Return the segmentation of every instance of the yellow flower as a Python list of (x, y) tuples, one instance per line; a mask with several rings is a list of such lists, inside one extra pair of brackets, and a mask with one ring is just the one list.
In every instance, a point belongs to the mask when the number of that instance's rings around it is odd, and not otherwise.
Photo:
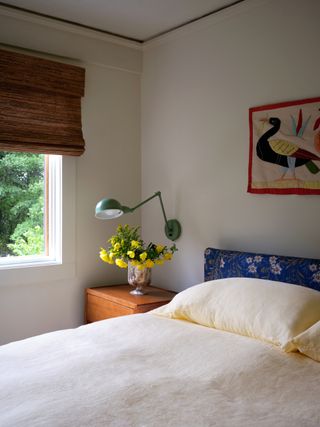
[(135, 257), (135, 252), (133, 251), (127, 251), (127, 255), (128, 255), (130, 259), (131, 257), (131, 259)]
[(123, 259), (117, 258), (115, 261), (116, 265), (121, 268), (127, 268), (127, 263), (122, 260)]
[(145, 267), (148, 268), (153, 268), (154, 266), (154, 262), (152, 260), (148, 259), (145, 261)]
[(100, 252), (100, 256), (101, 260), (107, 263), (112, 264), (114, 263), (112, 259), (109, 255), (105, 249), (102, 249)]
[(171, 260), (172, 258), (172, 253), (167, 253), (165, 254), (164, 255), (164, 259), (167, 260)]
[(100, 252), (100, 257), (102, 261), (107, 262), (109, 261), (109, 258), (107, 254), (101, 254)]
[(162, 252), (165, 246), (161, 245), (157, 245), (156, 247), (156, 251), (158, 254)]
[(119, 250), (121, 247), (120, 243), (115, 243), (114, 245), (114, 249), (115, 251), (119, 251)]
[(140, 259), (143, 261), (145, 261), (146, 257), (147, 259), (147, 254), (148, 253), (144, 252), (140, 254)]
[(158, 265), (162, 265), (164, 262), (164, 260), (162, 259), (157, 259), (159, 260), (155, 260), (155, 263)]
[(140, 270), (140, 271), (145, 269), (145, 265), (144, 264), (141, 264), (137, 265), (138, 270)]
[(141, 263), (140, 262), (136, 260), (134, 260), (130, 261), (131, 265), (133, 266), (137, 266)]
[(140, 243), (138, 241), (134, 240), (132, 240), (131, 243), (131, 247), (134, 249), (138, 248), (139, 246), (140, 248)]

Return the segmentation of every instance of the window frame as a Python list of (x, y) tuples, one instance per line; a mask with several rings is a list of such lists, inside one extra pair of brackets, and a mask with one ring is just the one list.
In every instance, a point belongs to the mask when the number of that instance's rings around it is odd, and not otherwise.
[(45, 239), (45, 255), (12, 256), (8, 257), (0, 257), (0, 270), (5, 269), (19, 268), (61, 264), (62, 260), (61, 240), (62, 228), (62, 214), (61, 210), (62, 202), (62, 156), (56, 155), (46, 155), (44, 163), (45, 171), (45, 204), (44, 221), (45, 225), (44, 229)]
[(62, 156), (62, 204), (61, 208), (62, 214), (62, 239), (61, 244), (62, 248), (61, 257), (61, 263), (43, 263), (36, 265), (32, 265), (30, 269), (28, 265), (22, 264), (18, 267), (0, 269), (0, 288), (16, 286), (21, 286), (21, 289), (28, 285), (26, 289), (42, 287), (48, 288), (51, 284), (56, 286), (62, 283), (73, 284), (77, 274), (76, 265), (76, 191), (77, 187), (76, 182), (77, 158), (69, 156)]
[(22, 264), (18, 267), (0, 269), (0, 288), (15, 286), (20, 286), (24, 287), (26, 285), (30, 287), (47, 286), (51, 283), (57, 285), (59, 281), (73, 283), (76, 277), (76, 223), (75, 219), (76, 215), (76, 157), (63, 156), (62, 161), (62, 237), (61, 245), (62, 247), (61, 258), (61, 263), (43, 263), (36, 265), (24, 265)]

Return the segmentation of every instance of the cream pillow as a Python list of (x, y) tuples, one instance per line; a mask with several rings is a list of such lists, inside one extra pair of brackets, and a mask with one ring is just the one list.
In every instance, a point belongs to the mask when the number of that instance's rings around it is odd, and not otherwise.
[(292, 340), (293, 343), (300, 352), (319, 362), (320, 362), (320, 320), (318, 322), (305, 331), (303, 332)]
[(286, 283), (252, 278), (228, 278), (203, 283), (189, 288), (175, 296), (173, 300), (168, 304), (152, 311), (154, 314), (171, 318), (191, 321), (202, 325), (243, 335), (269, 342), (282, 347), (286, 351), (294, 350), (293, 338), (307, 329), (320, 319), (320, 292), (303, 287)]

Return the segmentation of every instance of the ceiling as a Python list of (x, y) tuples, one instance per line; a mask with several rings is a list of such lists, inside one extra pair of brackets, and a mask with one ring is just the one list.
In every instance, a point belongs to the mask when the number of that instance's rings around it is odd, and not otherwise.
[(132, 40), (143, 42), (193, 21), (245, 0), (53, 0), (49, 1), (39, 0), (7, 0), (0, 5), (8, 6), (32, 12), (41, 15), (72, 23), (123, 37)]

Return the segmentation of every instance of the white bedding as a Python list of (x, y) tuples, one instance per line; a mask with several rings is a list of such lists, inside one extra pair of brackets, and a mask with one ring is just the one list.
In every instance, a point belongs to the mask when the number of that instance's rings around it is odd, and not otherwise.
[(153, 314), (140, 314), (101, 321), (72, 330), (60, 331), (13, 343), (0, 347), (0, 427), (41, 426), (51, 427), (96, 426), (116, 427), (135, 426), (190, 426), (194, 427), (209, 426), (239, 426), (315, 427), (320, 425), (320, 363), (296, 353), (287, 354), (272, 345), (257, 340), (179, 320), (162, 318)]

